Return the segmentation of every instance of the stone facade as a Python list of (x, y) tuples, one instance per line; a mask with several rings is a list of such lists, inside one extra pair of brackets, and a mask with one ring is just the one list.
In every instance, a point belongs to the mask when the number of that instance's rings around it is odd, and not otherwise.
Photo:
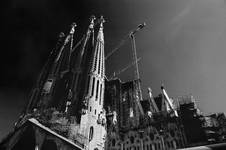
[(136, 84), (136, 81), (132, 81), (124, 83), (122, 83), (119, 79), (115, 79), (110, 81), (106, 81), (105, 105), (107, 120), (107, 133), (106, 150), (128, 150), (132, 149), (137, 150), (159, 150), (164, 149), (168, 150), (173, 149), (180, 148), (185, 146), (185, 141), (183, 132), (183, 128), (180, 124), (178, 117), (171, 117), (170, 113), (164, 112), (152, 113), (152, 117), (148, 112), (150, 112), (150, 105), (148, 100), (141, 101), (141, 104), (145, 113), (144, 116), (140, 114), (135, 102), (135, 94), (136, 92), (133, 85)]

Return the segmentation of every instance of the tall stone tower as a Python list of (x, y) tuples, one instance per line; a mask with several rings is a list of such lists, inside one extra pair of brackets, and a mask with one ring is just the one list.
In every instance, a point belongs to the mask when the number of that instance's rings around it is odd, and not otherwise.
[(94, 50), (94, 54), (92, 58), (91, 65), (92, 63), (90, 70), (89, 70), (87, 86), (87, 93), (85, 99), (86, 99), (88, 108), (83, 110), (83, 112), (81, 118), (81, 122), (80, 124), (81, 130), (88, 138), (87, 145), (87, 149), (104, 149), (104, 145), (106, 133), (105, 124), (106, 124), (105, 113), (104, 108), (103, 110), (104, 90), (105, 71), (104, 54), (104, 44), (103, 25), (104, 21), (103, 17), (101, 17), (100, 22), (100, 26), (99, 31), (97, 37), (96, 44)]

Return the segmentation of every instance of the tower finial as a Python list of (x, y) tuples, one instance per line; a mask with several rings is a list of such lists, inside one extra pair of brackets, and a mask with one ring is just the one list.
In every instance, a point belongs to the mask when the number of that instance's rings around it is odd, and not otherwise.
[(148, 92), (152, 92), (152, 90), (149, 86), (148, 88)]
[(161, 89), (164, 89), (164, 84), (162, 82), (161, 87)]
[(76, 26), (77, 28), (77, 25), (74, 21), (71, 25), (71, 27), (70, 34), (74, 34), (75, 28)]
[(105, 20), (102, 15), (100, 18), (100, 28), (103, 28), (103, 23), (105, 23)]
[(94, 28), (94, 21), (96, 18), (93, 14), (90, 18), (90, 23), (89, 28), (92, 29)]

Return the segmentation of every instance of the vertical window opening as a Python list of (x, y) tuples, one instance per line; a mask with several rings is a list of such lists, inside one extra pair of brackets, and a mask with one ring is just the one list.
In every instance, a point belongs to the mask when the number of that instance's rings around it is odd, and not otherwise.
[(90, 128), (89, 139), (90, 142), (93, 138), (93, 134), (94, 130), (92, 125)]
[(99, 80), (97, 80), (96, 95), (96, 101), (98, 98), (99, 92), (98, 94), (99, 90)]
[(95, 77), (93, 77), (93, 78), (92, 91), (92, 97), (94, 94), (94, 89), (95, 81)]
[(100, 84), (100, 92), (99, 101), (99, 105), (101, 105), (102, 93), (102, 84)]
[[(102, 59), (101, 66), (101, 75), (103, 78), (104, 74), (104, 59)], [(102, 58), (104, 58), (104, 50), (102, 50)]]
[(112, 146), (115, 146), (116, 142), (115, 139), (112, 139)]
[(101, 61), (101, 55), (102, 53), (101, 52), (103, 51), (99, 50), (99, 58), (98, 71), (98, 75), (100, 73)]

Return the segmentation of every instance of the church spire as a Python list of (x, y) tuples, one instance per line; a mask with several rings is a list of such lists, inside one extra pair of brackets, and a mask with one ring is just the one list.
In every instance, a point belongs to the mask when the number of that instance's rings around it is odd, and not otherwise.
[(104, 71), (104, 67), (104, 42), (103, 25), (103, 24), (105, 21), (103, 17), (104, 16), (101, 16), (100, 21), (100, 26), (99, 31), (97, 36), (97, 40), (94, 54), (94, 58), (93, 59), (91, 72), (97, 75), (101, 75), (103, 77), (105, 69)]
[(85, 101), (87, 105), (87, 106), (84, 110), (83, 108), (83, 113), (81, 117), (81, 123), (80, 123), (82, 134), (86, 136), (88, 139), (87, 149), (95, 148), (99, 149), (103, 149), (104, 147), (104, 140), (103, 140), (106, 133), (105, 126), (106, 119), (105, 118), (105, 112), (103, 108), (104, 93), (105, 85), (104, 76), (105, 78), (105, 73), (104, 52), (104, 40), (103, 27), (104, 19), (102, 16), (99, 21), (100, 25), (95, 45), (93, 54), (91, 60), (91, 67), (89, 71), (88, 76), (87, 93), (85, 97)]

